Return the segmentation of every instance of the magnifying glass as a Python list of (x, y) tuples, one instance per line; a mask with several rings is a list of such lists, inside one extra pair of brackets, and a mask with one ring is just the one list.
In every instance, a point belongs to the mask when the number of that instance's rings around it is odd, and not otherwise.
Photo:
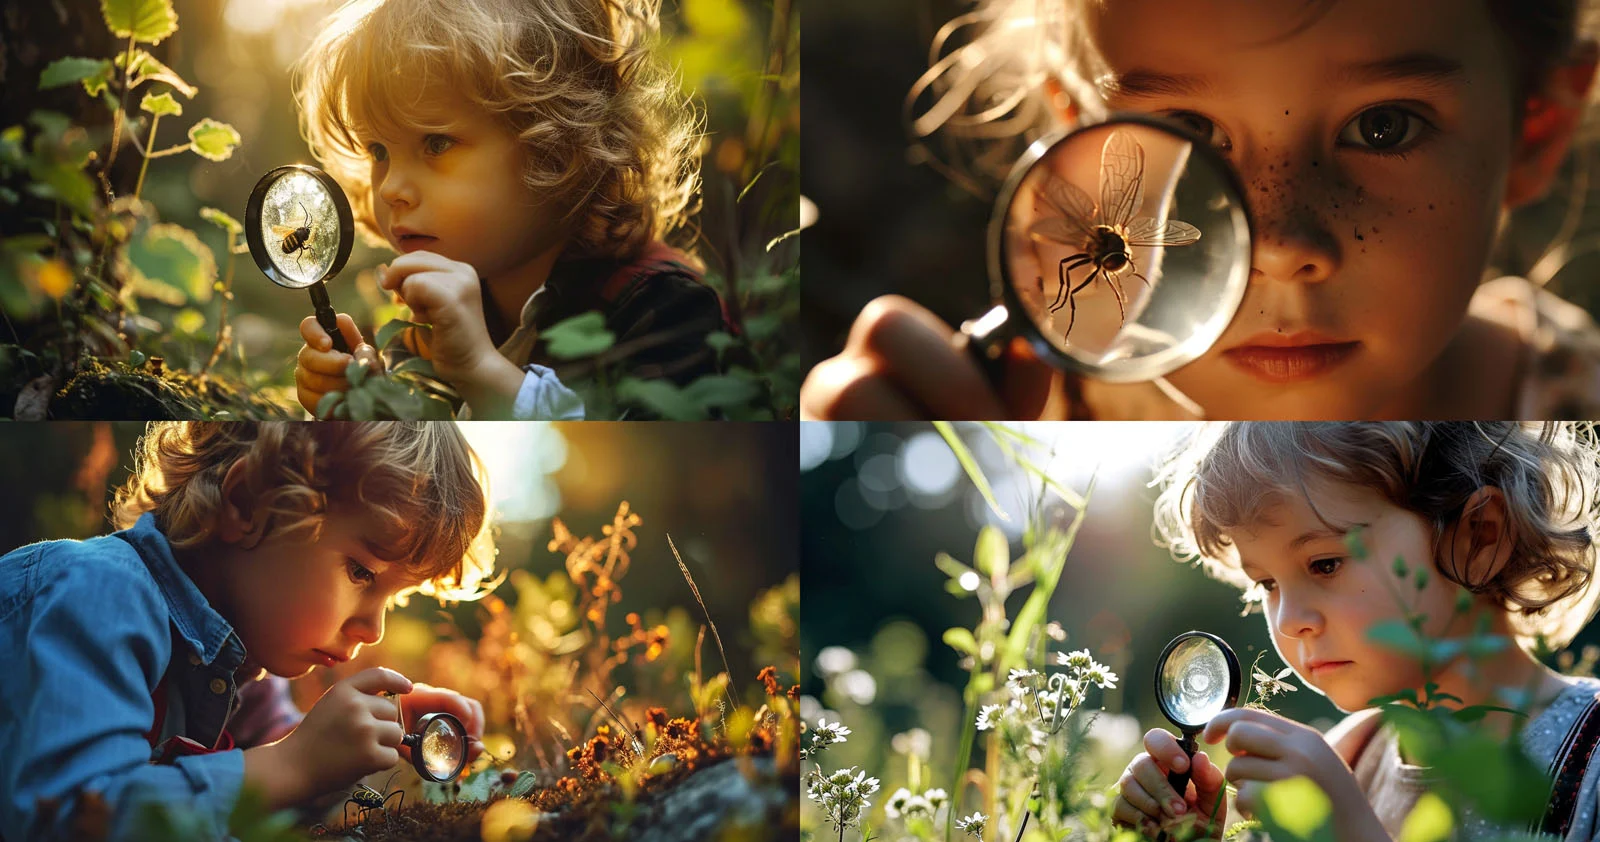
[[(1237, 702), (1241, 685), (1241, 670), (1235, 653), (1220, 637), (1201, 631), (1190, 631), (1176, 637), (1165, 647), (1158, 659), (1154, 682), (1157, 703), (1163, 713), (1182, 733), (1180, 745), (1192, 760), (1197, 748), (1195, 737), (1211, 719)], [(1192, 762), (1185, 772), (1169, 772), (1168, 781), (1180, 796), (1187, 790)]]
[(309, 289), (318, 322), (331, 338), (334, 349), (348, 354), (350, 350), (341, 333), (324, 282), (344, 268), (353, 244), (353, 216), (347, 196), (332, 177), (316, 167), (298, 164), (281, 166), (267, 173), (256, 184), (247, 203), (245, 233), (252, 258), (265, 276), (286, 289)]
[(1225, 331), (1243, 301), (1251, 266), (1251, 224), (1237, 174), (1214, 149), (1167, 119), (1141, 114), (1124, 114), (1040, 139), (1017, 162), (1002, 189), (988, 228), (988, 268), (994, 307), (961, 327), (965, 342), (996, 380), (1005, 348), (1013, 337), (1024, 337), (1039, 357), (1069, 372), (1116, 383), (1156, 380), (1203, 355)]
[(448, 713), (431, 713), (420, 718), (416, 732), (406, 734), (401, 741), (410, 748), (412, 761), (419, 775), (427, 781), (442, 782), (453, 780), (460, 775), (467, 762), (468, 740), (467, 732), (458, 718)]

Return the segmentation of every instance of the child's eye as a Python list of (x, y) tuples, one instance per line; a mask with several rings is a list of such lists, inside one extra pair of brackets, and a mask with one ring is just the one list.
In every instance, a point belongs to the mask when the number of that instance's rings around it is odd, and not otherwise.
[(1339, 570), (1343, 563), (1343, 559), (1338, 557), (1329, 557), (1312, 560), (1308, 566), (1313, 573), (1322, 576), (1330, 576)]
[(1163, 115), (1185, 126), (1217, 149), (1224, 152), (1231, 150), (1231, 139), (1209, 118), (1194, 112), (1184, 111), (1171, 111)]
[(1385, 105), (1368, 109), (1349, 122), (1340, 133), (1339, 141), (1345, 145), (1381, 154), (1401, 154), (1401, 150), (1415, 144), (1417, 140), (1429, 127), (1427, 121), (1411, 110), (1397, 106)]
[(358, 584), (363, 585), (371, 584), (376, 579), (376, 575), (369, 569), (360, 564), (353, 559), (347, 559), (347, 566), (350, 577), (352, 581)]
[(425, 138), (424, 145), (425, 151), (433, 155), (440, 155), (455, 145), (456, 140), (448, 136), (437, 134), (430, 134)]
[(384, 161), (387, 157), (387, 152), (385, 147), (380, 143), (372, 143), (367, 145), (367, 151), (374, 161)]

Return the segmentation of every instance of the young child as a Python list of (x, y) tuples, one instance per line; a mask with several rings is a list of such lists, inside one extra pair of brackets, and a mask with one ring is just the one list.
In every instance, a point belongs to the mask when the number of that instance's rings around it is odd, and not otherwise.
[[(1586, 313), (1518, 279), (1481, 284), (1505, 212), (1545, 195), (1575, 137), (1594, 78), (1597, 54), (1583, 0), (1415, 0), (1313, 0), (1299, 3), (1223, 0), (986, 0), (962, 20), (981, 30), (966, 46), (943, 57), (930, 72), (947, 91), (918, 126), (971, 136), (988, 151), (1105, 112), (1143, 112), (1168, 116), (1208, 138), (1240, 175), (1255, 227), (1250, 284), (1235, 320), (1208, 353), (1165, 379), (1206, 417), (1226, 419), (1501, 418), (1591, 418), (1600, 407), (1600, 334)], [(1193, 411), (1152, 383), (1117, 385), (1057, 375), (1018, 346), (998, 388), (951, 341), (954, 329), (908, 299), (884, 296), (860, 313), (843, 351), (814, 368), (802, 390), (802, 414), (820, 419), (987, 418), (1187, 419)]]
[[(660, 0), (352, 0), (334, 12), (297, 67), (296, 97), (310, 150), (350, 193), (360, 231), (403, 254), (378, 270), (379, 282), (432, 331), (407, 336), (409, 352), (431, 358), (436, 374), (458, 389), (474, 418), (581, 419), (585, 413), (579, 397), (564, 384), (604, 363), (612, 373), (684, 383), (715, 369), (715, 355), (704, 338), (725, 325), (717, 295), (700, 281), (693, 259), (660, 241), (687, 218), (698, 193), (698, 116), (655, 54)], [(297, 397), (310, 412), (324, 393), (346, 387), (344, 373), (353, 356), (332, 350), (331, 340), (314, 320), (307, 320), (296, 370)], [(568, 317), (599, 310), (616, 343), (601, 359), (561, 369), (546, 353), (540, 333)], [(340, 316), (341, 329), (358, 356), (381, 365), (348, 316)]]
[(285, 680), (347, 661), (383, 636), (385, 611), (397, 595), (415, 591), (444, 598), (475, 598), (493, 565), (485, 537), (486, 500), (477, 459), (453, 423), (249, 424), (153, 423), (142, 441), (136, 470), (113, 504), (113, 520), (122, 532), (83, 541), (49, 541), (0, 556), (0, 720), (0, 835), (11, 840), (67, 837), (94, 792), (110, 808), (114, 839), (134, 831), (143, 805), (162, 803), (199, 818), (220, 839), (243, 786), (256, 787), (272, 809), (308, 802), (408, 758), (398, 715), (410, 723), (432, 711), (459, 717), (472, 737), (471, 755), (481, 754), (481, 703), (377, 667), (335, 683), (303, 716), (289, 699)]
[[(1233, 756), (1224, 771), (1196, 752), (1188, 793), (1175, 793), (1165, 774), (1191, 766), (1172, 733), (1153, 728), (1120, 781), (1115, 819), (1151, 831), (1180, 817), (1197, 816), (1203, 828), (1226, 780), (1238, 785), (1237, 807), (1247, 815), (1258, 809), (1262, 785), (1303, 774), (1320, 786), (1332, 800), (1336, 836), (1342, 841), (1397, 838), (1404, 819), (1426, 787), (1428, 770), (1409, 764), (1369, 700), (1433, 681), (1467, 705), (1488, 704), (1522, 708), (1527, 720), (1492, 713), (1481, 723), (1506, 735), (1516, 722), (1527, 754), (1544, 769), (1561, 757), (1576, 721), (1599, 702), (1600, 682), (1557, 675), (1528, 654), (1540, 637), (1553, 647), (1563, 647), (1593, 616), (1600, 587), (1594, 580), (1600, 452), (1588, 427), (1533, 430), (1522, 424), (1410, 423), (1325, 424), (1241, 423), (1197, 434), (1163, 469), (1154, 523), (1179, 560), (1195, 560), (1211, 575), (1260, 598), (1275, 650), (1305, 684), (1351, 715), (1325, 735), (1264, 710), (1230, 709), (1212, 720), (1199, 739), (1222, 744)], [(1475, 664), (1461, 656), (1425, 678), (1416, 660), (1370, 641), (1367, 631), (1381, 621), (1403, 619), (1402, 592), (1411, 612), (1427, 616), (1422, 632), (1432, 639), (1460, 638), (1486, 617), (1491, 631), (1519, 644)], [(1568, 840), (1595, 839), (1600, 763), (1590, 763), (1583, 774)], [(1395, 558), (1432, 573), (1421, 590), (1395, 570)], [(1368, 560), (1352, 559), (1347, 538), (1357, 528)], [(1470, 592), (1470, 610), (1456, 614), (1458, 587)], [(1484, 829), (1479, 819), (1457, 821), (1467, 831)]]

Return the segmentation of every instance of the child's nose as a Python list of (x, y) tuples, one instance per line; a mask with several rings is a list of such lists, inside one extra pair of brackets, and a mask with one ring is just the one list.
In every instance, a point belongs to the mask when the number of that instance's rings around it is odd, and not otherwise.
[(1320, 611), (1302, 599), (1291, 600), (1288, 594), (1281, 594), (1273, 620), (1280, 635), (1296, 639), (1316, 634), (1321, 630), (1323, 619)]
[(375, 614), (366, 614), (354, 617), (347, 621), (344, 630), (346, 635), (364, 645), (374, 645), (381, 641), (384, 633), (384, 614), (381, 609)]
[(377, 188), (378, 199), (390, 206), (400, 205), (415, 206), (417, 194), (415, 182), (401, 166), (391, 165)]
[(1252, 278), (1297, 283), (1319, 283), (1332, 277), (1341, 263), (1341, 245), (1326, 221), (1326, 215), (1335, 199), (1316, 171), (1302, 172), (1281, 158), (1275, 165), (1259, 167), (1246, 181), (1247, 199), (1251, 208), (1255, 228), (1252, 259)]

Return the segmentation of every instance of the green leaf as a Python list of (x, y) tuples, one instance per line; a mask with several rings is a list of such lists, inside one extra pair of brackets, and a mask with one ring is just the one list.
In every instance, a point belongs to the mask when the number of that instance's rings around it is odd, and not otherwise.
[(354, 360), (347, 365), (345, 373), (346, 378), (353, 389), (360, 386), (367, 376), (370, 371), (370, 367), (367, 363), (358, 360)]
[[(169, 85), (188, 98), (192, 98), (199, 92), (196, 88), (185, 81), (172, 70), (143, 49), (135, 49), (133, 53), (131, 77), (128, 86), (130, 91), (148, 81), (160, 81)], [(120, 50), (114, 60), (116, 68), (121, 69), (124, 65), (128, 53)]]
[(172, 116), (181, 115), (183, 107), (168, 93), (164, 92), (158, 95), (154, 94), (146, 94), (140, 103), (140, 109), (158, 116)]
[(195, 153), (212, 161), (224, 161), (232, 155), (233, 149), (241, 143), (240, 135), (232, 126), (206, 117), (189, 130), (190, 147)]
[(705, 340), (707, 345), (715, 351), (720, 358), (728, 348), (737, 344), (739, 340), (727, 332), (721, 331), (716, 331), (707, 335)]
[(341, 403), (344, 397), (344, 393), (340, 391), (333, 391), (324, 394), (322, 398), (318, 401), (314, 414), (318, 419), (326, 419), (331, 417), (331, 413), (335, 407)]
[(944, 439), (962, 467), (992, 511), (1002, 520), (1010, 521), (1009, 515), (1000, 508), (991, 488), (980, 467), (951, 424), (946, 421), (934, 421), (934, 426)]
[(1443, 842), (1448, 839), (1453, 828), (1453, 817), (1450, 809), (1439, 795), (1430, 791), (1422, 794), (1404, 821), (1397, 842)]
[(761, 386), (746, 377), (729, 374), (725, 375), (704, 375), (691, 382), (684, 390), (686, 396), (707, 409), (736, 407), (746, 405), (760, 397), (761, 393)]
[(670, 382), (663, 380), (645, 380), (629, 377), (619, 383), (616, 390), (619, 401), (643, 407), (665, 420), (686, 421), (704, 420), (708, 417), (705, 409), (685, 395), (683, 391)]
[(63, 57), (48, 64), (41, 73), (39, 84), (41, 90), (63, 86), (81, 80), (86, 91), (92, 96), (105, 89), (109, 81), (111, 70), (111, 63), (104, 59), (94, 59), (79, 57)]
[(747, 318), (744, 323), (745, 335), (755, 343), (775, 334), (782, 324), (782, 313), (773, 312)]
[(401, 361), (391, 370), (391, 374), (414, 373), (433, 378), (438, 378), (431, 360), (421, 357), (410, 357)]
[(137, 42), (156, 44), (177, 30), (177, 16), (169, 0), (101, 0), (101, 8), (106, 24), (115, 36), (124, 39), (131, 38)]
[(147, 360), (147, 355), (138, 349), (130, 350), (128, 364), (132, 367), (136, 368), (144, 365)]
[(225, 212), (212, 207), (201, 208), (200, 217), (204, 220), (210, 222), (222, 228), (231, 235), (242, 233), (243, 229), (242, 224)]
[(392, 319), (377, 330), (374, 346), (379, 349), (386, 349), (394, 338), (398, 336), (408, 327), (422, 327), (414, 322), (401, 319)]
[(945, 643), (957, 651), (967, 655), (976, 655), (978, 648), (976, 640), (972, 632), (968, 628), (956, 627), (945, 631), (942, 638)]
[(1375, 624), (1369, 629), (1367, 636), (1369, 640), (1420, 660), (1429, 655), (1431, 650), (1429, 642), (1424, 640), (1411, 627), (1401, 620), (1387, 620)]
[(1304, 775), (1268, 783), (1262, 794), (1263, 807), (1270, 818), (1266, 818), (1269, 827), (1275, 825), (1298, 839), (1310, 840), (1317, 831), (1325, 827), (1331, 820), (1331, 799), (1314, 783)]
[(377, 417), (375, 411), (375, 402), (372, 392), (366, 389), (354, 388), (346, 394), (346, 405), (349, 411), (349, 417), (353, 420), (373, 420)]
[(615, 341), (615, 334), (605, 329), (603, 315), (597, 311), (591, 311), (561, 321), (542, 332), (540, 337), (546, 340), (548, 354), (558, 359), (575, 359), (592, 356), (611, 348)]
[(1009, 544), (1002, 531), (993, 525), (986, 525), (981, 529), (975, 546), (974, 565), (980, 573), (990, 578), (1003, 580), (1008, 576), (1010, 563)]
[[(135, 292), (166, 301), (181, 303), (188, 301), (203, 302), (209, 300), (218, 274), (214, 256), (192, 231), (174, 224), (164, 223), (150, 226), (142, 235), (136, 235), (124, 248), (125, 264), (132, 277)], [(178, 295), (164, 294), (159, 289), (164, 286)]]

